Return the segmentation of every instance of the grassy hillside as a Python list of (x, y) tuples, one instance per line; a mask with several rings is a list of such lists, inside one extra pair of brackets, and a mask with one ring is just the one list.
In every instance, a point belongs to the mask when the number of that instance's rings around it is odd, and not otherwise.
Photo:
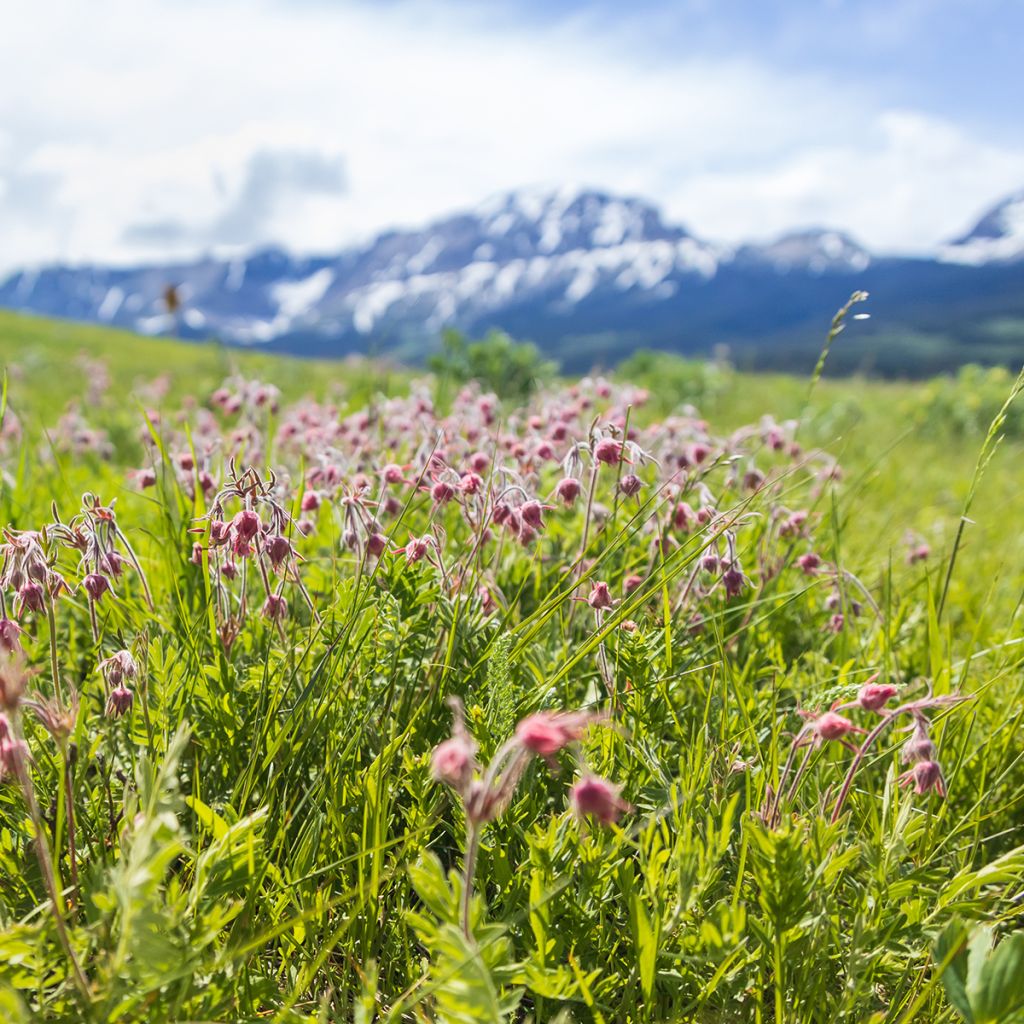
[[(1024, 653), (1019, 622), (1024, 583), (1019, 420), (1011, 414), (1002, 446), (985, 433), (1013, 381), (992, 374), (920, 385), (825, 379), (819, 384), (652, 357), (633, 362), (629, 380), (552, 381), (523, 406), (372, 365), (282, 361), (43, 321), (1, 317), (0, 350), (9, 378), (0, 454), (0, 924), (0, 1015), (5, 1021), (132, 1022), (522, 1021), (901, 1024), (1012, 1019), (1024, 984), (1020, 903), (1024, 887)], [(980, 451), (985, 471), (968, 507)]]

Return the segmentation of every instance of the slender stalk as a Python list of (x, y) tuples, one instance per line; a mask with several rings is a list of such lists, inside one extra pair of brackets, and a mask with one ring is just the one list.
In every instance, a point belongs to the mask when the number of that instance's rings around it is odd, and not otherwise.
[(52, 913), (59, 940), (69, 963), (73, 980), (84, 1003), (88, 1006), (91, 1002), (88, 982), (71, 945), (64, 918), (60, 900), (61, 887), (46, 838), (44, 824), (24, 755), (24, 742), (17, 716), (11, 716), (16, 739), (15, 773), (22, 791), (34, 830), (36, 855), (51, 904)]
[(73, 799), (73, 775), (75, 763), (77, 759), (77, 748), (72, 745), (67, 749), (63, 750), (65, 799), (68, 828), (68, 836), (70, 867), (74, 902), (78, 902), (79, 882), (77, 858), (76, 826)]
[(467, 843), (464, 862), (463, 884), (461, 914), (462, 929), (467, 938), (472, 938), (470, 919), (471, 904), (477, 856), (479, 848), (480, 832), (480, 826), (474, 821), (467, 818)]
[(49, 646), (52, 676), (56, 698), (63, 705), (63, 692), (60, 680), (58, 658), (54, 598), (50, 594), (46, 610), (49, 634)]
[(884, 716), (865, 738), (859, 747), (849, 768), (842, 787), (836, 801), (830, 822), (835, 823), (838, 819), (851, 788), (854, 776), (870, 747), (887, 726), (906, 709), (897, 707), (891, 714)]

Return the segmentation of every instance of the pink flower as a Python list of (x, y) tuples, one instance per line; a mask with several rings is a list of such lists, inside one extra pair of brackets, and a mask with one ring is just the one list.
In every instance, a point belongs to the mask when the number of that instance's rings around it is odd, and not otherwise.
[(530, 500), (523, 503), (519, 510), (523, 521), (530, 527), (538, 530), (543, 527), (543, 512), (545, 507), (538, 500)]
[(611, 438), (606, 438), (597, 442), (593, 449), (594, 458), (599, 462), (610, 465), (614, 465), (622, 461), (623, 453), (623, 446), (621, 442)]
[(434, 778), (458, 790), (464, 789), (471, 780), (474, 769), (474, 756), (475, 746), (467, 735), (459, 733), (439, 744), (432, 753), (431, 770)]
[(44, 590), (37, 582), (29, 581), (21, 585), (18, 592), (19, 613), (26, 609), (36, 612), (42, 612), (44, 608)]
[(115, 687), (108, 696), (106, 707), (106, 713), (108, 717), (120, 717), (126, 714), (131, 709), (133, 702), (133, 692), (123, 684)]
[(262, 614), (267, 618), (274, 621), (280, 621), (287, 617), (288, 608), (286, 599), (282, 595), (269, 594), (262, 608)]
[(573, 477), (564, 477), (557, 485), (555, 489), (556, 496), (568, 507), (572, 507), (582, 490), (582, 486), (579, 480)]
[(373, 557), (379, 558), (385, 550), (387, 545), (387, 539), (385, 535), (379, 532), (372, 532), (367, 539), (367, 551)]
[(940, 765), (935, 760), (923, 760), (917, 762), (906, 772), (901, 775), (898, 781), (901, 786), (908, 786), (913, 784), (915, 794), (922, 795), (933, 791), (943, 798), (946, 794), (945, 784)]
[(214, 547), (218, 547), (227, 543), (230, 538), (230, 528), (229, 524), (221, 520), (213, 519), (210, 523), (210, 544)]
[(608, 825), (615, 823), (622, 814), (632, 809), (619, 795), (620, 787), (603, 778), (595, 776), (586, 776), (574, 784), (570, 792), (570, 799), (574, 812), (581, 818), (589, 816), (596, 818), (601, 824)]
[(614, 603), (609, 591), (609, 586), (606, 582), (600, 581), (596, 581), (590, 594), (587, 598), (587, 603), (596, 610), (601, 610), (613, 608)]
[(809, 552), (802, 555), (797, 559), (797, 563), (804, 573), (810, 575), (814, 575), (821, 564), (821, 559), (815, 552)]
[(266, 544), (266, 551), (272, 565), (275, 569), (279, 568), (284, 564), (291, 554), (292, 549), (289, 541), (283, 535), (277, 535), (270, 538)]
[(260, 517), (255, 511), (248, 509), (243, 509), (236, 514), (232, 521), (232, 526), (236, 539), (243, 544), (252, 540), (260, 530), (262, 525)]
[(9, 654), (21, 651), (20, 634), (22, 631), (20, 626), (12, 620), (4, 618), (0, 620), (0, 650)]
[(98, 667), (105, 673), (109, 682), (115, 687), (120, 685), (124, 679), (135, 679), (138, 672), (138, 667), (136, 662), (129, 650), (123, 649), (100, 663)]
[(814, 720), (812, 727), (815, 734), (822, 740), (828, 741), (844, 739), (848, 735), (854, 733), (862, 733), (866, 731), (859, 727), (843, 716), (835, 712), (829, 711), (824, 713)]
[(632, 574), (624, 579), (623, 586), (624, 591), (627, 595), (632, 593), (643, 584), (643, 577), (637, 574)]
[(731, 566), (722, 574), (722, 581), (727, 598), (733, 598), (742, 594), (747, 582), (746, 578), (740, 570), (735, 566)]
[(456, 493), (455, 488), (448, 482), (439, 480), (432, 485), (431, 490), (431, 497), (435, 504), (440, 505), (444, 505), (453, 499)]
[(625, 495), (630, 496), (636, 495), (642, 487), (642, 481), (636, 474), (628, 474), (623, 476), (619, 483), (619, 488)]
[(311, 512), (319, 509), (321, 502), (320, 495), (315, 491), (306, 491), (302, 497), (300, 505), (302, 512)]
[(90, 599), (95, 602), (100, 600), (110, 589), (109, 583), (105, 576), (94, 573), (90, 573), (83, 579), (82, 584)]
[(856, 700), (864, 710), (873, 711), (878, 711), (886, 705), (898, 692), (898, 688), (890, 684), (866, 683), (861, 689)]
[(596, 720), (597, 716), (581, 712), (561, 712), (543, 711), (527, 716), (518, 723), (515, 730), (517, 739), (527, 750), (550, 761), (557, 752), (572, 743), (578, 741), (591, 723)]

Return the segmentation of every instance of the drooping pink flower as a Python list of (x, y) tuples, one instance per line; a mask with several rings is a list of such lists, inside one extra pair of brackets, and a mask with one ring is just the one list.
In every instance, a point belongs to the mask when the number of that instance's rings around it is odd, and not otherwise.
[(82, 584), (90, 599), (95, 602), (99, 601), (110, 589), (109, 582), (106, 577), (97, 573), (90, 573), (84, 577)]
[(30, 580), (22, 584), (18, 590), (18, 597), (19, 613), (27, 609), (34, 612), (43, 612), (45, 605), (45, 596), (42, 586), (38, 583)]
[(808, 552), (797, 557), (797, 563), (803, 572), (808, 575), (814, 575), (817, 571), (821, 564), (821, 559), (815, 552)]
[(898, 693), (898, 689), (895, 685), (870, 682), (864, 685), (859, 692), (857, 701), (864, 710), (873, 711), (879, 711)]
[(431, 497), (436, 505), (445, 505), (455, 497), (456, 491), (453, 485), (444, 480), (439, 480), (434, 483), (430, 489)]
[(10, 654), (21, 651), (20, 635), (22, 631), (20, 626), (12, 620), (5, 618), (0, 619), (0, 650)]
[(571, 507), (580, 495), (582, 489), (582, 485), (580, 481), (573, 477), (563, 477), (556, 486), (555, 491), (556, 495), (567, 507)]
[(533, 529), (538, 530), (543, 527), (543, 512), (545, 508), (540, 501), (532, 499), (523, 503), (520, 507), (519, 511), (522, 518), (523, 522)]
[(630, 473), (622, 477), (619, 483), (619, 487), (623, 494), (630, 496), (636, 495), (642, 487), (642, 480), (635, 474)]
[(596, 776), (585, 776), (574, 784), (570, 792), (570, 800), (574, 811), (579, 818), (590, 817), (596, 818), (603, 825), (615, 824), (622, 814), (631, 810), (631, 806), (620, 797), (620, 787), (603, 778)]
[(287, 617), (288, 610), (287, 601), (282, 595), (274, 594), (269, 594), (267, 597), (262, 609), (262, 614), (267, 618), (273, 621), (281, 621)]
[(318, 510), (321, 504), (321, 499), (319, 494), (315, 491), (311, 490), (307, 490), (303, 495), (301, 500), (300, 507), (302, 512), (312, 512)]
[(244, 543), (251, 541), (260, 530), (262, 525), (260, 517), (253, 509), (243, 509), (236, 514), (232, 521), (232, 529), (237, 540)]
[(367, 551), (373, 557), (379, 558), (386, 549), (387, 543), (387, 538), (384, 534), (375, 531), (370, 534), (367, 539)]
[(822, 740), (828, 741), (841, 740), (851, 734), (858, 733), (864, 733), (865, 731), (843, 716), (833, 711), (828, 711), (814, 719), (812, 726), (814, 733)]
[(914, 785), (914, 794), (921, 795), (931, 792), (935, 792), (941, 797), (946, 796), (945, 782), (940, 765), (935, 760), (922, 760), (917, 762), (906, 772), (901, 775), (898, 781), (901, 786)]
[(557, 752), (572, 743), (578, 741), (586, 730), (599, 716), (583, 712), (543, 711), (527, 716), (518, 723), (515, 731), (517, 739), (527, 750), (550, 761)]
[(609, 465), (615, 465), (622, 461), (623, 453), (623, 446), (621, 442), (611, 438), (604, 438), (595, 444), (593, 450), (594, 458), (599, 462)]
[(267, 540), (265, 545), (267, 554), (273, 567), (277, 569), (284, 565), (291, 554), (292, 548), (290, 543), (287, 538), (281, 535), (275, 535)]
[(587, 598), (587, 603), (596, 610), (602, 610), (612, 608), (615, 603), (610, 594), (609, 586), (606, 582), (600, 581), (595, 581), (591, 592)]
[(133, 702), (133, 691), (122, 684), (112, 689), (108, 696), (106, 707), (106, 716), (115, 718), (123, 716), (131, 709)]
[(474, 769), (474, 761), (475, 745), (466, 734), (460, 732), (441, 743), (434, 749), (431, 760), (431, 771), (435, 780), (440, 781), (458, 790), (463, 790), (471, 780)]

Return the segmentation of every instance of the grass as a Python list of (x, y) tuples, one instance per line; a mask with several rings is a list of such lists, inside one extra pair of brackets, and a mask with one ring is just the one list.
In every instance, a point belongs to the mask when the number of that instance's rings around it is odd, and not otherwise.
[[(0, 793), (0, 1007), (9, 1021), (631, 1021), (895, 1022), (1020, 1019), (998, 979), (1014, 979), (1024, 878), (1021, 631), (1020, 445), (1011, 432), (974, 482), (983, 438), (935, 411), (928, 385), (822, 379), (805, 411), (807, 381), (655, 364), (628, 381), (546, 389), (525, 413), (468, 392), (437, 411), (410, 374), (364, 363), (318, 364), (233, 353), (0, 314), (0, 351), (8, 370), (0, 518), (8, 525), (1, 589), (25, 654), (2, 665), (7, 742)], [(838, 805), (854, 752), (806, 725), (835, 703), (850, 703), (875, 674), (907, 700), (938, 698), (923, 710), (947, 796), (898, 785), (907, 717), (881, 731)], [(452, 696), (462, 700), (478, 783), (491, 759), (501, 808), (487, 810), (466, 776), (437, 782), (433, 750), (453, 735)], [(552, 767), (511, 735), (524, 716), (560, 709), (606, 715), (557, 744)], [(576, 815), (572, 793), (591, 774), (620, 786), (627, 813)], [(638, 444), (625, 463), (591, 461), (611, 422), (627, 417)], [(478, 490), (437, 506), (430, 487), (458, 481), (475, 451), (487, 455)], [(496, 503), (521, 516), (532, 499), (550, 504), (535, 535), (493, 522)], [(548, 498), (568, 470), (584, 490), (572, 509)], [(40, 609), (22, 592), (33, 557), (45, 564)], [(547, 438), (559, 460), (579, 441), (578, 468), (535, 453)], [(115, 592), (92, 599), (85, 576), (108, 576)], [(841, 714), (866, 730), (882, 718), (856, 706)], [(244, 509), (274, 528), (244, 540)], [(467, 897), (466, 844), (476, 834), (480, 845)], [(225, 547), (211, 533), (211, 519), (236, 523)], [(113, 549), (126, 560), (118, 577), (97, 560)], [(635, 498), (617, 485), (633, 472), (643, 483)], [(389, 541), (379, 560), (367, 548), (377, 532)], [(401, 466), (401, 483), (382, 482), (385, 464)], [(725, 594), (728, 569), (743, 573), (732, 598)], [(810, 552), (822, 563), (803, 572), (796, 559)], [(56, 572), (68, 582), (49, 607)]]

